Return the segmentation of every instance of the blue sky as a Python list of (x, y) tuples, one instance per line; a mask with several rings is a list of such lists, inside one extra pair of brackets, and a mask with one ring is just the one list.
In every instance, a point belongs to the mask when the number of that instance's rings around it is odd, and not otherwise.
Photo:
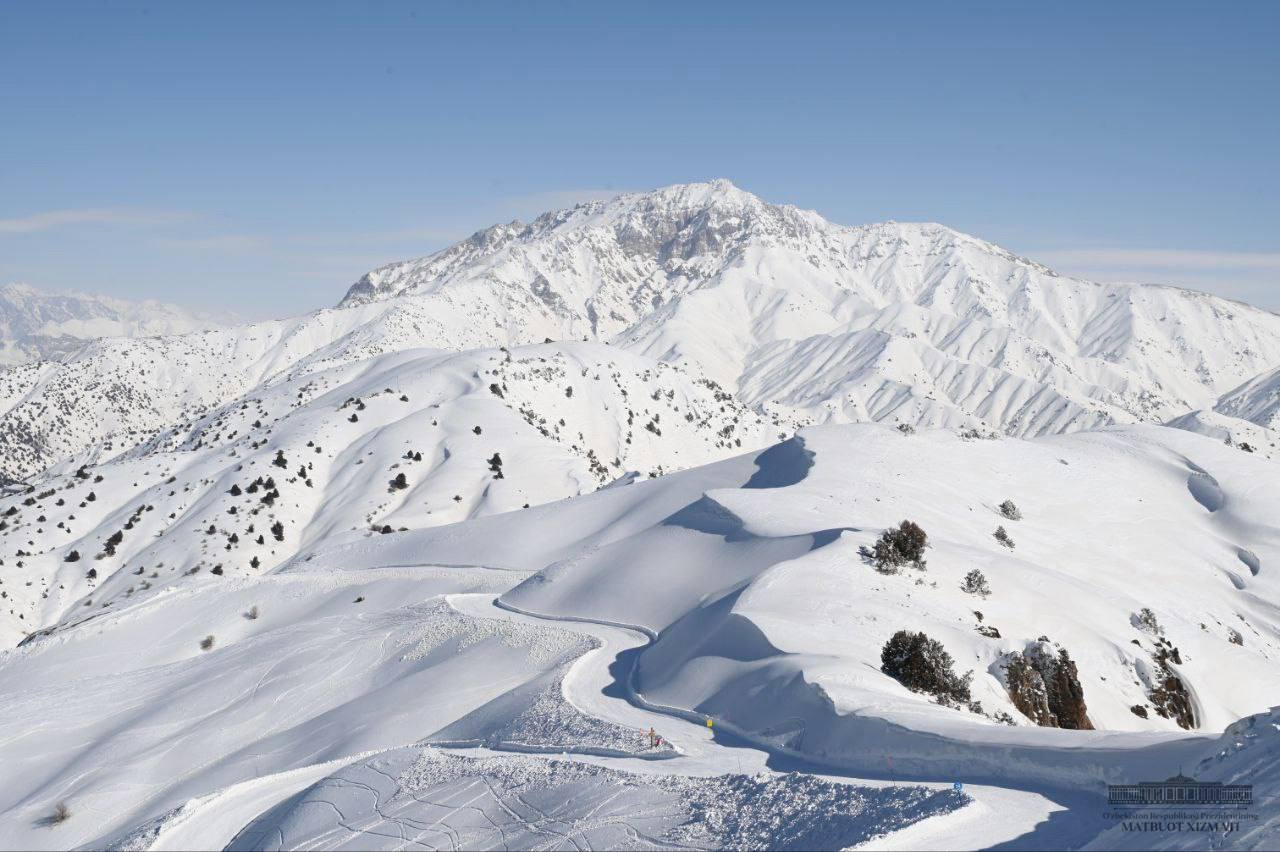
[(771, 201), (796, 203), (848, 225), (885, 219), (942, 221), (1074, 274), (1179, 283), (1280, 308), (1280, 3), (643, 3), (68, 3), (7, 1), (0, 14), (0, 280), (235, 309), (254, 317), (298, 312), (335, 302), (348, 284), (374, 265), (428, 253), (487, 224), (619, 191), (723, 176)]

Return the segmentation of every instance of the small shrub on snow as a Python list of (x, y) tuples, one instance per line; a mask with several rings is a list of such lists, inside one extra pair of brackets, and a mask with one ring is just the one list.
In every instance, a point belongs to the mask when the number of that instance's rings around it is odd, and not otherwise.
[(1139, 612), (1134, 614), (1131, 618), (1132, 624), (1139, 629), (1154, 636), (1159, 636), (1163, 634), (1163, 629), (1158, 620), (1154, 612), (1149, 608), (1144, 607)]
[(976, 568), (967, 573), (961, 585), (962, 591), (971, 594), (977, 595), (984, 598), (992, 593), (988, 582), (984, 575), (980, 570)]
[(216, 638), (212, 635), (207, 635), (200, 643), (200, 648), (205, 651), (210, 650), (213, 646)]
[(57, 825), (66, 821), (70, 818), (71, 814), (69, 807), (65, 802), (59, 802), (55, 807), (51, 815), (42, 820), (46, 825), (51, 826)]
[(877, 569), (885, 573), (895, 573), (900, 566), (910, 563), (917, 569), (924, 570), (926, 566), (923, 554), (928, 545), (928, 537), (924, 530), (917, 524), (909, 520), (903, 520), (897, 528), (889, 528), (884, 531), (871, 550), (864, 548), (860, 551), (863, 556), (872, 560)]
[(244, 617), (249, 620), (256, 620), (259, 616), (259, 608), (254, 604), (249, 610), (244, 613)]
[(1007, 519), (1016, 521), (1022, 519), (1022, 514), (1016, 505), (1010, 500), (1006, 500), (999, 505), (998, 509), (1001, 515)]
[(1003, 526), (998, 526), (993, 536), (1000, 544), (1010, 549), (1014, 548), (1015, 544)]
[(971, 671), (962, 677), (953, 672), (954, 660), (941, 643), (924, 634), (903, 630), (897, 632), (887, 641), (882, 650), (882, 671), (913, 691), (933, 695), (941, 703), (948, 706), (966, 706), (971, 701), (970, 690)]

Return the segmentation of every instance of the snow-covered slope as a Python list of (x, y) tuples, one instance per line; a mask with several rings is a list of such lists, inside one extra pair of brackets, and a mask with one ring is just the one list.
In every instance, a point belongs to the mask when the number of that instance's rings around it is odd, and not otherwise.
[(0, 557), (4, 564), (0, 633), (9, 645), (27, 631), (115, 606), (158, 585), (210, 570), (233, 576), (266, 572), (302, 549), (349, 530), (421, 528), (517, 509), (592, 491), (626, 476), (657, 476), (673, 468), (691, 467), (779, 439), (778, 426), (745, 409), (711, 383), (665, 364), (596, 344), (578, 343), (452, 353), (421, 349), (392, 353), (282, 381), (164, 431), (108, 464), (67, 466), (0, 501)]
[[(766, 451), (566, 503), (475, 521), (467, 529), (443, 528), (324, 546), (308, 565), (397, 564), (422, 553), (444, 562), (478, 562), (537, 573), (501, 599), (524, 612), (635, 625), (660, 637), (640, 658), (638, 687), (651, 699), (730, 720), (816, 755), (855, 754), (867, 741), (841, 726), (893, 723), (973, 740), (1027, 743), (1028, 719), (1012, 705), (999, 677), (1010, 653), (1024, 651), (1043, 636), (1067, 650), (1079, 671), (1089, 718), (1097, 730), (1177, 732), (1177, 720), (1162, 716), (1150, 697), (1165, 642), (1178, 649), (1174, 670), (1191, 695), (1195, 729), (1220, 730), (1240, 717), (1280, 703), (1280, 621), (1276, 619), (1277, 581), (1269, 566), (1280, 558), (1280, 467), (1203, 437), (1161, 427), (1132, 427), (1043, 439), (964, 439), (947, 430), (908, 435), (874, 426), (814, 427)], [(894, 631), (924, 631), (947, 646), (961, 672), (974, 670), (973, 695), (984, 712), (949, 709), (879, 673), (881, 648)], [(918, 522), (930, 536), (926, 569), (882, 574), (858, 553), (903, 518)], [(976, 568), (989, 580), (990, 595), (962, 592), (964, 577)], [(1023, 517), (1012, 521), (997, 509), (1005, 499), (1017, 504)], [(1135, 620), (1145, 607), (1155, 614), (1157, 628)], [(1019, 724), (1012, 729), (992, 721), (1003, 710)], [(1014, 546), (1005, 546), (992, 535), (1003, 525)], [(895, 750), (899, 765), (911, 757)]]
[[(1097, 796), (1105, 781), (1148, 780), (1194, 764), (1214, 748), (1213, 735), (1246, 714), (1280, 703), (1275, 564), (1280, 564), (1280, 477), (1274, 464), (1204, 437), (1162, 427), (1128, 427), (1032, 440), (961, 438), (952, 430), (911, 434), (877, 425), (809, 427), (798, 437), (727, 460), (506, 514), (381, 535), (366, 528), (334, 530), (295, 546), (292, 526), (283, 547), (297, 554), (273, 573), (170, 571), (167, 560), (145, 560), (141, 576), (118, 572), (58, 629), (0, 654), (0, 832), (14, 847), (257, 848), (279, 840), (309, 847), (381, 845), (427, 823), (483, 843), (547, 832), (611, 843), (650, 827), (662, 846), (682, 839), (712, 847), (749, 825), (767, 845), (834, 848), (931, 819), (984, 821), (989, 844), (1030, 833), (1048, 810), (1046, 797)], [(1001, 674), (1013, 655), (1044, 643), (1069, 651), (1094, 731), (1037, 727), (1011, 700)], [(942, 642), (982, 707), (946, 707), (881, 672), (880, 646), (897, 630), (919, 630)], [(337, 412), (391, 430), (401, 408), (430, 405), (430, 382), (449, 383), (505, 363), (501, 353), (424, 373), (405, 401), (373, 392)], [(857, 552), (905, 517), (929, 532), (926, 568), (881, 574)], [(503, 399), (487, 391), (440, 408), (456, 424), (444, 444), (502, 433), (497, 414), (479, 437), (465, 430), (487, 404), (506, 408), (518, 377), (558, 347), (513, 351)], [(938, 799), (911, 785), (835, 787), (813, 776), (828, 772), (892, 781), (965, 782), (973, 801)], [(143, 509), (119, 546), (150, 536), (157, 517), (190, 497), (176, 482), (135, 501)], [(1154, 691), (1174, 675), (1190, 695), (1191, 731), (1158, 714)], [(308, 487), (281, 484), (303, 457), (290, 454), (276, 484), (282, 493), (255, 518), (292, 518)], [(315, 402), (294, 409), (327, 454), (338, 424), (305, 413)], [(237, 424), (211, 421), (185, 437), (213, 448)], [(243, 524), (250, 506), (218, 504), (218, 547), (226, 524)], [(249, 452), (207, 494), (252, 479)], [(397, 470), (369, 457), (357, 466), (363, 438), (345, 468), (369, 468), (383, 481)], [(982, 570), (991, 593), (977, 596), (959, 588), (969, 570)], [(329, 479), (328, 502), (363, 490), (354, 482)], [(644, 732), (653, 726), (675, 749), (651, 750)], [(997, 505), (1011, 499), (1021, 510), (1012, 521)], [(1014, 546), (1000, 544), (992, 530), (1003, 524)], [(577, 364), (600, 349), (580, 344)]]
[(180, 334), (234, 322), (231, 316), (196, 311), (152, 300), (133, 302), (104, 296), (79, 293), (47, 293), (23, 284), (11, 283), (0, 288), (0, 364), (9, 365), (64, 358), (89, 340), (102, 337), (137, 337)]
[(1253, 378), (1222, 396), (1214, 407), (1217, 412), (1253, 422), (1258, 425), (1275, 430), (1280, 429), (1280, 365)]

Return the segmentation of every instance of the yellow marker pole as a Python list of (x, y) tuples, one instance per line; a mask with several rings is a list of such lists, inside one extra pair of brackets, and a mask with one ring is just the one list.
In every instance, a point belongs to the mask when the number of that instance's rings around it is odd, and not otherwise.
[(706, 725), (709, 729), (713, 727), (713, 721), (711, 718), (707, 718), (706, 723)]

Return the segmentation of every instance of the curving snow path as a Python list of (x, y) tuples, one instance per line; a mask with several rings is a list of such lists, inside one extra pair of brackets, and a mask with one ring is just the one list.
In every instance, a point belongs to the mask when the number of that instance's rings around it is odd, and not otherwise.
[[(630, 687), (631, 671), (618, 672), (619, 656), (645, 646), (654, 638), (642, 627), (572, 618), (545, 617), (498, 604), (495, 596), (488, 593), (445, 594), (444, 598), (457, 612), (477, 618), (512, 621), (545, 628), (549, 622), (573, 622), (575, 631), (594, 637), (601, 644), (577, 659), (563, 678), (563, 698), (585, 715), (640, 730), (654, 729), (673, 744), (679, 755), (660, 761), (637, 757), (576, 753), (574, 760), (619, 768), (638, 774), (677, 774), (691, 776), (769, 772), (768, 759), (780, 753), (776, 747), (761, 743), (723, 721), (711, 720), (720, 733), (719, 742), (701, 714), (651, 703)], [(243, 827), (273, 806), (348, 765), (379, 753), (371, 751), (242, 782), (189, 802), (156, 822), (143, 844), (150, 850), (193, 850), (225, 847)], [(988, 786), (966, 786), (965, 791), (974, 801), (957, 811), (924, 820), (861, 845), (861, 849), (981, 849), (1038, 836), (1037, 831), (1065, 812), (1064, 806), (1039, 793)], [(873, 788), (893, 786), (894, 782), (819, 771), (810, 773), (830, 780)], [(498, 753), (482, 747), (453, 747), (437, 744), (452, 751), (481, 754)], [(950, 783), (911, 781), (911, 785), (945, 789)]]
[[(703, 715), (651, 703), (630, 688), (630, 672), (621, 673), (626, 689), (623, 695), (613, 668), (620, 654), (646, 645), (654, 638), (642, 627), (574, 618), (542, 616), (497, 604), (497, 598), (486, 593), (446, 595), (447, 602), (459, 612), (479, 618), (496, 618), (545, 625), (547, 621), (575, 623), (575, 628), (600, 640), (600, 646), (577, 659), (563, 681), (564, 698), (583, 713), (623, 725), (646, 730), (651, 727), (670, 740), (680, 755), (655, 767), (645, 760), (606, 758), (576, 755), (575, 759), (615, 766), (625, 759), (627, 771), (711, 775), (732, 772), (754, 773), (768, 771), (767, 761), (778, 749), (751, 740), (750, 736), (721, 721), (712, 720), (713, 724), (735, 735), (733, 747), (716, 741)], [(958, 811), (927, 819), (861, 845), (862, 849), (958, 850), (991, 848), (1034, 833), (1054, 815), (1065, 811), (1064, 806), (1039, 793), (989, 786), (966, 786), (965, 791), (974, 801)], [(814, 772), (824, 778), (871, 787), (891, 786), (893, 782)], [(916, 786), (947, 788), (949, 783), (912, 782)]]

